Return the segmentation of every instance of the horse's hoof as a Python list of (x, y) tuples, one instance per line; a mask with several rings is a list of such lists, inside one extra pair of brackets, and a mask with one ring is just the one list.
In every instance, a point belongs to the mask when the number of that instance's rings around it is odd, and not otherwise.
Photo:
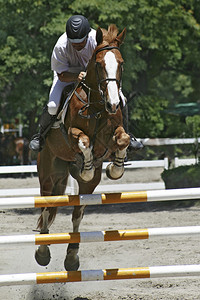
[(49, 263), (51, 259), (51, 256), (49, 248), (47, 247), (44, 252), (41, 252), (39, 247), (35, 252), (35, 258), (38, 264), (42, 266), (47, 266)]
[(112, 180), (116, 180), (120, 179), (123, 175), (124, 173), (124, 169), (123, 172), (119, 172), (122, 174), (116, 175), (114, 178), (111, 174), (111, 170), (112, 172), (111, 168), (114, 166), (113, 163), (109, 163), (111, 164), (107, 165), (106, 170), (106, 174), (108, 178)]
[(79, 261), (79, 257), (77, 254), (76, 256), (72, 261), (72, 257), (70, 256), (66, 256), (64, 263), (64, 268), (65, 266), (66, 271), (76, 271), (78, 270), (80, 265)]
[(91, 170), (84, 170), (79, 173), (79, 178), (81, 178), (82, 182), (86, 183), (91, 181), (94, 177), (95, 172), (95, 168), (93, 166)]
[(69, 162), (69, 171), (72, 177), (77, 180), (77, 179), (79, 175), (80, 169), (82, 169), (83, 163), (83, 158), (81, 154), (76, 154), (76, 162)]

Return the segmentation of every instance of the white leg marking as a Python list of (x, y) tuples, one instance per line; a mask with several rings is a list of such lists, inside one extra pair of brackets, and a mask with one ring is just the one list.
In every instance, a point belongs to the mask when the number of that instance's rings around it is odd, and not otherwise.
[(82, 152), (84, 156), (84, 167), (82, 171), (80, 171), (80, 177), (85, 181), (89, 181), (93, 179), (94, 175), (95, 167), (94, 169), (93, 162), (92, 150), (89, 146), (88, 149), (79, 138), (79, 142), (78, 144), (79, 148)]
[(114, 179), (118, 179), (119, 178), (123, 175), (124, 171), (124, 160), (126, 156), (126, 149), (128, 148), (126, 148), (122, 150), (117, 150), (115, 156), (114, 162), (108, 165), (107, 167), (109, 171), (110, 176)]

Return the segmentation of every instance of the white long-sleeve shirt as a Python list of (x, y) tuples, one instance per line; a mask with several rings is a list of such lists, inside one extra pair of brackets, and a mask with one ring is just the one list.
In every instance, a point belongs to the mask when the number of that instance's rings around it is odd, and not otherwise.
[(51, 60), (51, 69), (59, 74), (65, 71), (73, 73), (78, 73), (82, 71), (85, 71), (88, 63), (93, 53), (96, 46), (96, 31), (92, 28), (90, 32), (89, 31), (87, 42), (85, 46), (82, 50), (78, 51), (73, 48), (72, 44), (68, 41), (66, 33), (63, 33), (58, 40), (53, 50)]

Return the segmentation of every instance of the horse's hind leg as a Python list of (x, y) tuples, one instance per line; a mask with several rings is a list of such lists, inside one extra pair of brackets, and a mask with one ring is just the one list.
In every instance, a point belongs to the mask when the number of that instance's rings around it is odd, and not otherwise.
[[(79, 256), (78, 258), (79, 243), (75, 243), (73, 244), (69, 244), (67, 250), (67, 255), (64, 264), (66, 270), (68, 271), (72, 270), (73, 271), (77, 270), (79, 267)], [(94, 177), (90, 182), (86, 183), (82, 181), (78, 181), (79, 187), (79, 194), (91, 194), (99, 183), (101, 178), (101, 174), (102, 166), (101, 166), (96, 169), (95, 168), (95, 173)], [(85, 206), (83, 205), (81, 206), (75, 206), (73, 212), (72, 216), (73, 228), (73, 232), (78, 232), (81, 221), (83, 217), (84, 213)]]
[[(54, 195), (60, 195), (64, 194), (67, 182), (68, 174), (68, 163), (61, 160), (57, 158), (52, 159), (50, 153), (44, 148), (40, 155), (43, 156), (38, 160), (38, 165), (39, 177), (40, 181), (41, 195), (45, 196)], [(42, 209), (41, 215), (38, 221), (38, 226), (41, 234), (49, 234), (49, 228), (53, 222), (56, 216), (57, 208), (52, 207)], [(39, 265), (45, 266), (49, 264), (51, 257), (49, 247), (46, 245), (42, 245), (35, 251), (35, 258)]]

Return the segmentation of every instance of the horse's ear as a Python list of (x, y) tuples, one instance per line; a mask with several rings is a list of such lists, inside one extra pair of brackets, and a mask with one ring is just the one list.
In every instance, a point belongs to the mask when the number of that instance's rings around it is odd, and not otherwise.
[(116, 37), (117, 43), (118, 41), (119, 46), (123, 43), (126, 35), (126, 28), (124, 28), (122, 32)]
[(96, 32), (96, 37), (97, 45), (100, 45), (103, 41), (103, 33), (100, 27), (99, 26)]

